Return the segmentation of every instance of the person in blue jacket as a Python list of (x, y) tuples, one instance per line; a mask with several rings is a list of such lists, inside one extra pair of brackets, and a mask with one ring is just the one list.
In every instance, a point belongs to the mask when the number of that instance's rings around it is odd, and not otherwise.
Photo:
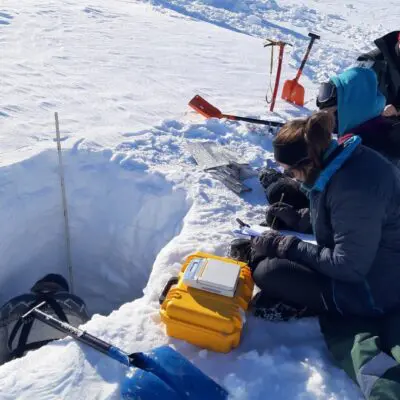
[[(285, 236), (272, 229), (246, 243), (232, 243), (231, 256), (248, 262), (252, 270), (254, 281), (261, 290), (252, 303), (255, 312), (267, 319), (284, 319), (312, 314), (331, 313), (347, 315), (376, 316), (400, 306), (400, 171), (387, 159), (375, 151), (362, 145), (359, 135), (352, 136), (340, 143), (332, 138), (334, 118), (332, 113), (321, 111), (307, 118), (288, 122), (278, 133), (273, 142), (275, 160), (289, 173), (302, 183), (302, 187), (310, 201), (309, 220), (316, 239), (316, 244), (306, 242), (295, 236)], [(359, 112), (349, 107), (344, 113), (339, 104), (339, 129), (345, 122), (350, 128), (360, 123)], [(286, 222), (300, 223), (304, 215), (288, 207)], [(343, 107), (347, 99), (344, 95)], [(280, 215), (277, 219), (286, 220)]]

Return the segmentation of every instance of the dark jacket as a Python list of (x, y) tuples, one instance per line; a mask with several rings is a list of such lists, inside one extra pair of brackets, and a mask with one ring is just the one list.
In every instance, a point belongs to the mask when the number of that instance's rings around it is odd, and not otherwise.
[(374, 42), (377, 48), (358, 57), (357, 61), (359, 65), (370, 67), (374, 70), (377, 76), (379, 88), (381, 92), (387, 100), (387, 104), (393, 104), (400, 111), (400, 55), (396, 54), (395, 50), (395, 46), (397, 42), (400, 31), (394, 31), (383, 36), (375, 40)]
[[(67, 335), (37, 320), (32, 321), (30, 329), (26, 330), (26, 324), (22, 324), (21, 316), (28, 312), (33, 306), (42, 300), (43, 295), (32, 293), (28, 293), (16, 297), (4, 304), (0, 310), (0, 365), (12, 359), (22, 356), (29, 350), (37, 349), (50, 341), (62, 338)], [(56, 293), (48, 294), (49, 302), (40, 309), (61, 320), (65, 320), (73, 326), (77, 326), (87, 322), (89, 318), (85, 304), (81, 298), (65, 291), (60, 291)]]
[(371, 120), (370, 120), (354, 129), (353, 130), (353, 134), (360, 136), (362, 140), (362, 144), (375, 150), (390, 160), (395, 163), (400, 159), (400, 117), (384, 117), (380, 116)]
[[(374, 151), (360, 144), (360, 139), (356, 136), (349, 139), (321, 173), (309, 191), (311, 221), (316, 239), (317, 246), (288, 236), (284, 241), (287, 247), (286, 258), (307, 266), (331, 278), (332, 282), (334, 300), (338, 310), (353, 314), (370, 315), (378, 314), (400, 305), (400, 172), (387, 160)], [(334, 141), (330, 152), (338, 152)]]

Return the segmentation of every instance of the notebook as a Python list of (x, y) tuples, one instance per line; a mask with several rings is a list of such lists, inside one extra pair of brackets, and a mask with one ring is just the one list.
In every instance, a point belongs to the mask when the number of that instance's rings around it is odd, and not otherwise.
[(201, 258), (194, 258), (190, 263), (186, 269), (183, 276), (183, 282), (188, 286), (229, 297), (234, 297), (240, 274), (240, 266), (233, 262), (229, 262), (215, 259)]

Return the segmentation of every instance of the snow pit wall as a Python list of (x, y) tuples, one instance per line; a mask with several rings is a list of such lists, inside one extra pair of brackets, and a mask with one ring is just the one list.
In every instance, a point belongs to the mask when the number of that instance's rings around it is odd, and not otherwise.
[[(84, 299), (91, 314), (98, 313), (106, 315), (120, 306), (142, 296), (155, 259), (160, 250), (175, 236), (179, 234), (185, 216), (190, 206), (186, 192), (182, 189), (177, 189), (160, 174), (148, 171), (146, 166), (121, 163), (112, 159), (112, 151), (84, 151), (73, 149), (63, 153), (70, 231), (71, 253), (75, 293)], [(1, 305), (12, 297), (28, 291), (36, 280), (48, 273), (60, 273), (68, 279), (63, 211), (57, 151), (48, 150), (19, 163), (0, 168), (0, 299)]]

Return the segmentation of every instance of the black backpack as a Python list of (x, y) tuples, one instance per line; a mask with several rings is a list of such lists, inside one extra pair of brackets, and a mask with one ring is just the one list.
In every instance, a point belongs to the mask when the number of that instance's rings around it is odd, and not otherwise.
[[(34, 322), (34, 317), (30, 318), (24, 322), (21, 316), (14, 326), (8, 339), (8, 348), (11, 349), (14, 341), (18, 333), (20, 332), (17, 348), (10, 352), (10, 360), (21, 357), (28, 351), (37, 349), (56, 339), (50, 339), (29, 343), (27, 343), (32, 326)], [(67, 316), (58, 302), (52, 297), (51, 293), (38, 293), (35, 300), (28, 308), (32, 309), (43, 302), (47, 303), (42, 307), (48, 307), (53, 310), (53, 311), (61, 321), (69, 323)]]

